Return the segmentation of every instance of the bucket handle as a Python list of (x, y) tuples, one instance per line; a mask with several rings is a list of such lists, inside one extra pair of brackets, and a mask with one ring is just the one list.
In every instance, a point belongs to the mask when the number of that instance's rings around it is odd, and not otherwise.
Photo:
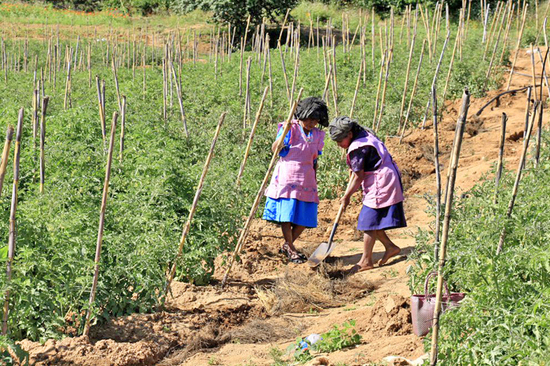
[[(436, 271), (431, 271), (427, 276), (425, 280), (424, 289), (425, 300), (429, 301), (428, 292), (428, 286), (430, 278), (437, 275), (439, 273)], [(443, 278), (443, 282), (445, 289), (448, 300), (449, 299), (451, 298), (450, 292), (446, 281)]]

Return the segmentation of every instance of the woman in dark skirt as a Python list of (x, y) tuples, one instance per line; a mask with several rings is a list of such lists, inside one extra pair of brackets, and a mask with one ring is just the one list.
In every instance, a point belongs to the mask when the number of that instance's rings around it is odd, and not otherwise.
[(372, 257), (374, 244), (377, 239), (384, 245), (386, 251), (383, 257), (379, 262), (380, 266), (386, 264), (389, 259), (399, 254), (401, 250), (390, 240), (385, 231), (394, 228), (407, 227), (403, 207), (403, 192), (399, 170), (385, 146), (376, 136), (373, 132), (360, 126), (357, 122), (347, 117), (336, 117), (329, 126), (330, 138), (337, 143), (339, 147), (347, 149), (347, 163), (353, 173), (350, 177), (350, 181), (341, 202), (347, 207), (353, 194), (361, 187), (363, 191), (363, 206), (359, 216), (358, 225), (358, 230), (364, 231), (364, 252), (359, 262), (352, 268), (352, 272), (360, 272), (374, 268)]

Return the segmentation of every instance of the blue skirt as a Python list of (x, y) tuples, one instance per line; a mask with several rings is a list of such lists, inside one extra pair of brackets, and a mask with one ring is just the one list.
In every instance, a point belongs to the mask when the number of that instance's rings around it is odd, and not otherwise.
[(291, 198), (283, 198), (275, 199), (267, 197), (267, 199), (262, 219), (272, 222), (277, 223), (289, 222), (294, 224), (311, 228), (317, 227), (317, 218), (318, 204), (313, 202), (306, 202)]
[(358, 230), (362, 231), (385, 230), (396, 228), (406, 227), (407, 225), (404, 213), (403, 204), (404, 203), (400, 202), (384, 208), (374, 209), (363, 205), (363, 207), (360, 213), (358, 221)]

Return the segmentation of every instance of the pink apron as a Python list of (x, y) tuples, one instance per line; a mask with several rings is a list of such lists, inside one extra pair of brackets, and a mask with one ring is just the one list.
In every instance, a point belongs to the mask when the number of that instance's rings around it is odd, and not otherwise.
[[(292, 198), (302, 201), (319, 203), (316, 177), (316, 173), (314, 169), (314, 161), (318, 156), (324, 145), (325, 132), (321, 131), (317, 128), (313, 128), (309, 137), (305, 135), (298, 121), (293, 121), (291, 127), (290, 148), (288, 154), (280, 159), (275, 168), (270, 184), (266, 190), (265, 195), (273, 199), (284, 198)], [(279, 128), (282, 128), (282, 124), (279, 124)]]
[(352, 142), (348, 149), (347, 162), (350, 167), (350, 152), (365, 146), (371, 146), (376, 149), (381, 159), (381, 164), (376, 170), (366, 172), (362, 183), (363, 195), (363, 204), (370, 208), (384, 208), (403, 201), (404, 199), (402, 186), (400, 178), (400, 173), (385, 145), (377, 138), (368, 132), (366, 137), (362, 137), (357, 139)]

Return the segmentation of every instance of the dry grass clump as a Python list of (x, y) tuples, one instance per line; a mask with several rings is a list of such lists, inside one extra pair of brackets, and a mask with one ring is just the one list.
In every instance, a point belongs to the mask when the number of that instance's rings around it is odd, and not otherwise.
[[(247, 344), (254, 343), (261, 343), (272, 342), (281, 339), (286, 339), (294, 337), (301, 329), (301, 327), (297, 327), (296, 324), (291, 324), (287, 322), (283, 324), (273, 322), (274, 319), (261, 320), (263, 319), (253, 319), (248, 323), (236, 329), (230, 331), (231, 340), (237, 340), (241, 343)], [(281, 319), (275, 319), (278, 321)]]
[(286, 272), (284, 276), (276, 280), (271, 287), (256, 287), (259, 300), (270, 315), (275, 315), (289, 312), (300, 313), (341, 306), (350, 301), (364, 296), (375, 288), (370, 282), (359, 276), (346, 276), (344, 271), (340, 268), (342, 264), (338, 262), (334, 265), (323, 264), (317, 271), (312, 273), (296, 272)]

